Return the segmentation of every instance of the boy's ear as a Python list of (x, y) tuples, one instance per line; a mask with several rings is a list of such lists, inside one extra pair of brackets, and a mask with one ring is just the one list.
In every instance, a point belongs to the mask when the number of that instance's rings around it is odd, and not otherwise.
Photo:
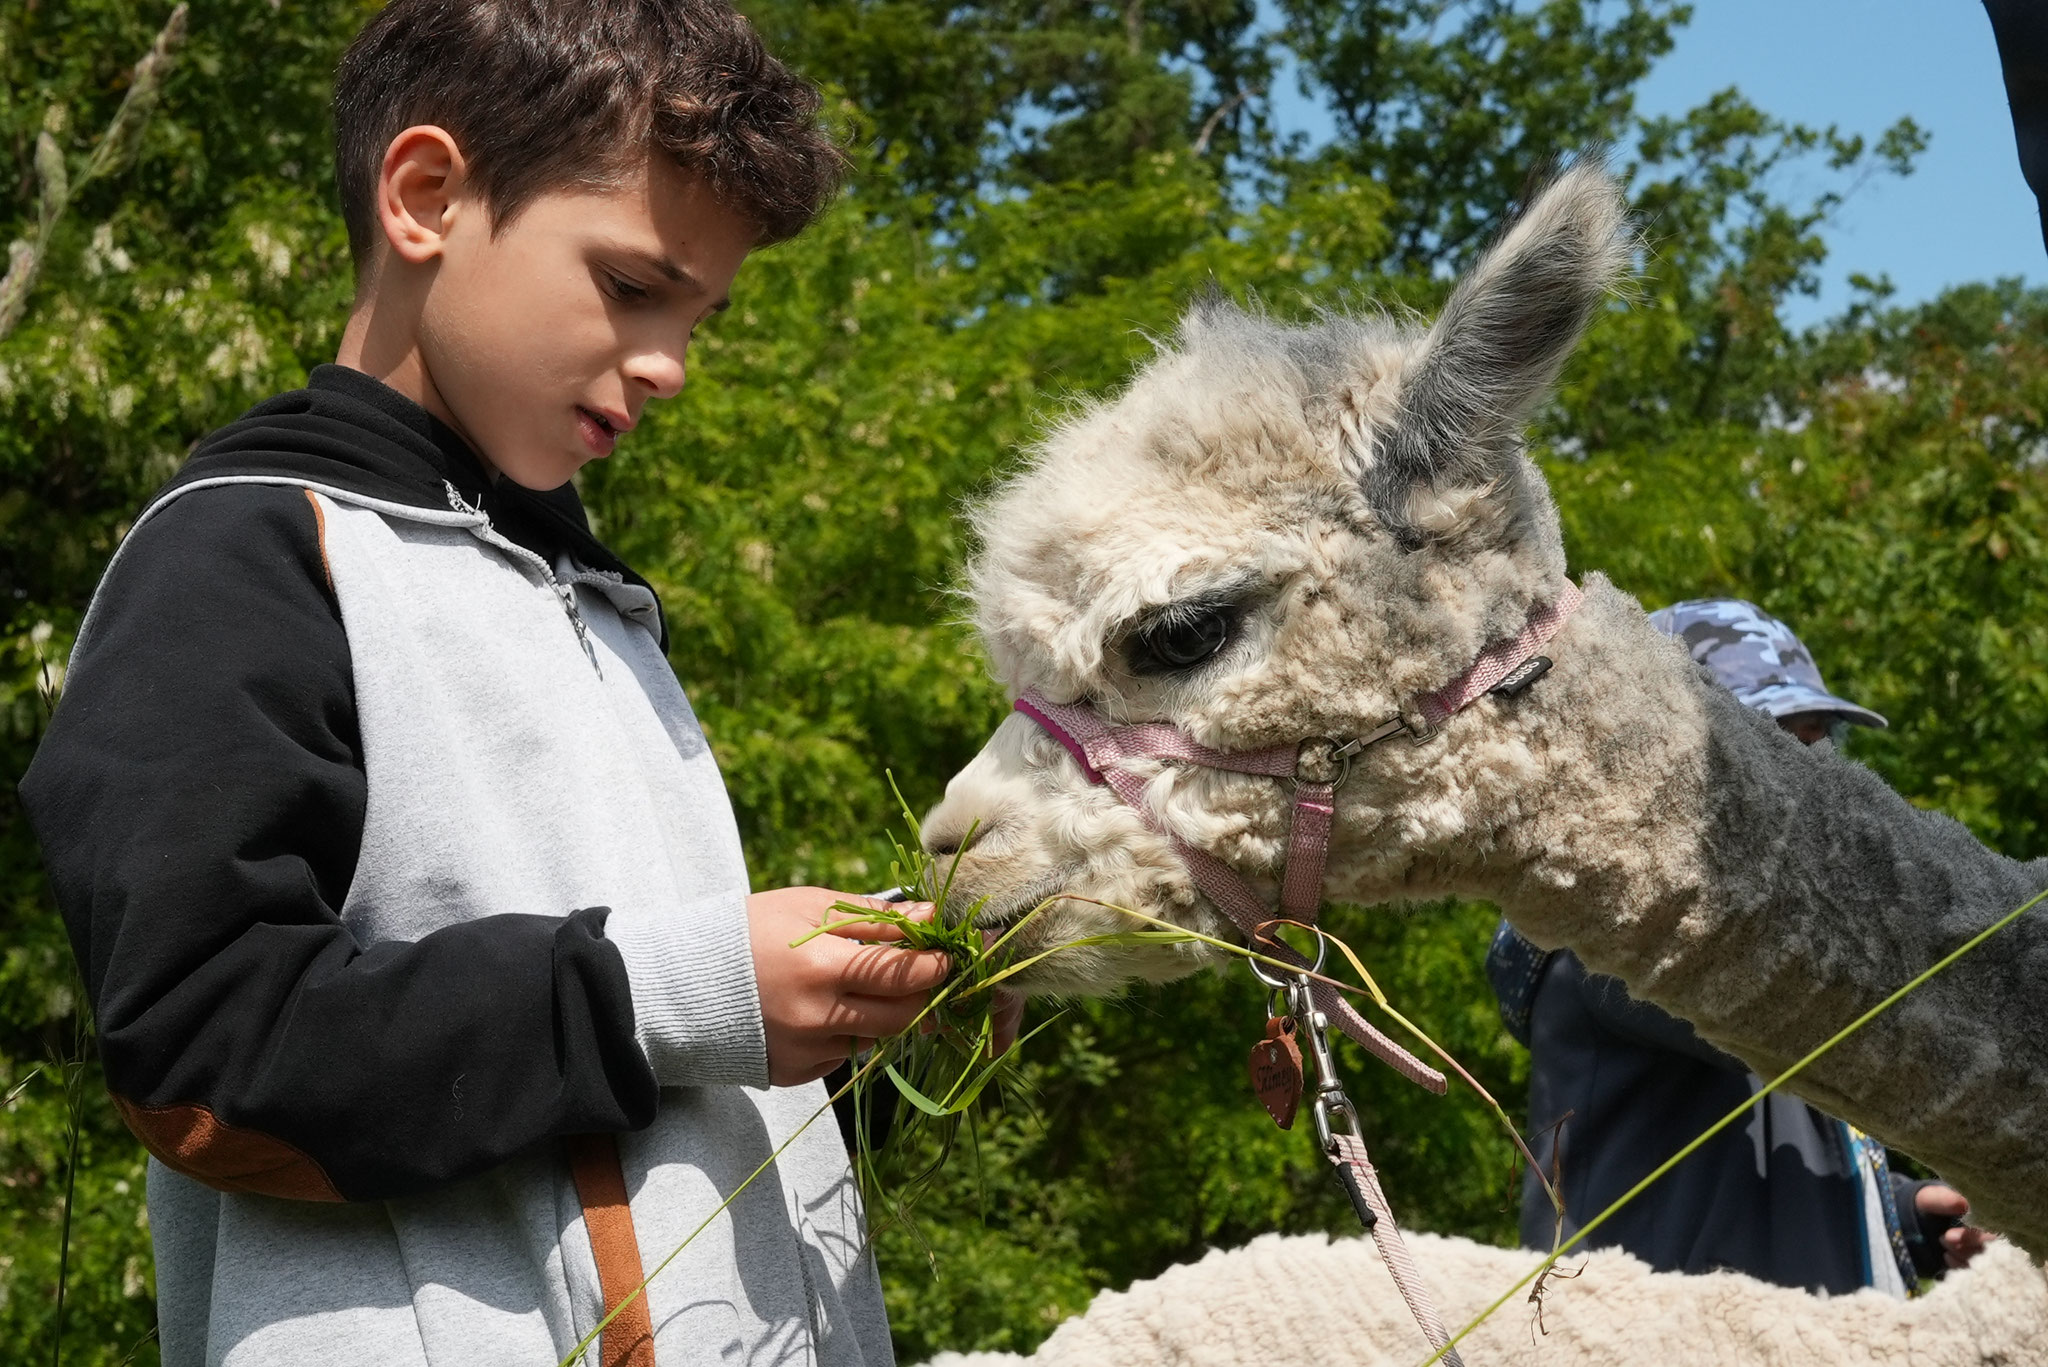
[(1485, 504), (1514, 494), (1524, 431), (1606, 294), (1624, 276), (1633, 244), (1619, 187), (1597, 158), (1586, 158), (1553, 179), (1459, 283), (1429, 334), (1404, 367), (1398, 419), (1364, 474), (1365, 493), (1376, 511), (1404, 540), (1416, 542), (1486, 510)]
[(439, 255), (456, 216), (468, 207), (460, 204), (466, 184), (466, 164), (451, 134), (435, 125), (417, 125), (401, 131), (387, 147), (377, 188), (378, 218), (388, 246), (400, 259), (412, 264), (423, 264)]

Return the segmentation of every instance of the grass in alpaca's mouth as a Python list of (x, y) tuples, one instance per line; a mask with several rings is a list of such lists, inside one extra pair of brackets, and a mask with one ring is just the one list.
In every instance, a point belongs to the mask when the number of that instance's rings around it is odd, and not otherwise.
[[(991, 926), (985, 896), (962, 906), (954, 888), (960, 853), (943, 862), (924, 851), (919, 823), (890, 775), (889, 782), (910, 837), (907, 844), (892, 835), (891, 877), (909, 899), (933, 904), (930, 919), (914, 919), (897, 910), (836, 903), (827, 926), (860, 923), (891, 926), (900, 932), (904, 949), (946, 952), (954, 971), (910, 1029), (878, 1044), (865, 1061), (857, 1059), (851, 1094), (855, 1115), (855, 1170), (876, 1231), (894, 1221), (917, 1237), (912, 1210), (951, 1155), (964, 1127), (972, 1134), (977, 1108), (992, 1089), (996, 1106), (1015, 1101), (1019, 1084), (1015, 1067), (1030, 1039), (1058, 1018), (1042, 1022), (1001, 1057), (994, 1056), (998, 985), (1040, 956), (1017, 957), (1018, 935), (1046, 904), (1024, 905)], [(882, 1146), (875, 1145), (870, 1119), (880, 1087), (889, 1087), (906, 1103)], [(920, 1164), (909, 1156), (925, 1149), (928, 1135), (937, 1157)], [(973, 843), (971, 830), (960, 849)]]

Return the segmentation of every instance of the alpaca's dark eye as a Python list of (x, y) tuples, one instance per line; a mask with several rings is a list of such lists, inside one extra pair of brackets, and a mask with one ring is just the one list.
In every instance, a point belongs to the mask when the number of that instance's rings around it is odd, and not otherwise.
[(1188, 669), (1211, 658), (1228, 644), (1235, 621), (1234, 610), (1218, 607), (1186, 607), (1177, 609), (1141, 631), (1134, 640), (1131, 665), (1141, 673), (1157, 673)]

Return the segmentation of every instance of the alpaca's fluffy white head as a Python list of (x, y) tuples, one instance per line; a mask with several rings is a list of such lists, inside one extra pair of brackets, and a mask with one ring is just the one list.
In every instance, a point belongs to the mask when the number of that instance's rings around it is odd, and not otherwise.
[[(1362, 733), (1460, 672), (1487, 642), (1513, 633), (1565, 576), (1555, 513), (1520, 436), (1596, 307), (1626, 266), (1629, 244), (1617, 188), (1598, 166), (1584, 163), (1555, 180), (1459, 286), (1434, 326), (1335, 316), (1293, 327), (1212, 299), (1191, 310), (1174, 341), (1117, 396), (1066, 421), (975, 517), (982, 548), (969, 569), (976, 619), (996, 672), (1014, 694), (1035, 686), (1057, 700), (1088, 699), (1117, 721), (1166, 720), (1219, 750)], [(951, 786), (925, 827), (932, 848), (960, 853), (957, 889), (986, 900), (983, 921), (1000, 925), (1056, 893), (1095, 898), (1213, 932), (1223, 929), (1166, 843), (1028, 720), (1014, 715)], [(1273, 780), (1161, 768), (1150, 788), (1155, 808), (1181, 836), (1270, 884), (1285, 838), (1288, 792)], [(1352, 837), (1336, 858), (1398, 890), (1417, 851), (1463, 821), (1456, 810), (1429, 811), (1429, 785), (1379, 791), (1356, 781), (1344, 791), (1339, 833)], [(1175, 977), (1204, 961), (1192, 950), (1077, 950), (1052, 958), (1032, 982), (1045, 991), (1099, 991), (1132, 977)], [(1043, 948), (1121, 926), (1113, 912), (1069, 900), (1038, 916), (1025, 945)], [(1382, 784), (1420, 777), (1418, 752), (1375, 763)]]

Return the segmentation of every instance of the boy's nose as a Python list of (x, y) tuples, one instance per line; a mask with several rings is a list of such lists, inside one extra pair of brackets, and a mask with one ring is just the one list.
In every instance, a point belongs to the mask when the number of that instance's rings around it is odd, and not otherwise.
[(683, 388), (685, 379), (685, 362), (680, 354), (672, 355), (659, 351), (645, 353), (630, 360), (626, 367), (628, 378), (647, 390), (650, 398), (660, 399), (674, 397)]

